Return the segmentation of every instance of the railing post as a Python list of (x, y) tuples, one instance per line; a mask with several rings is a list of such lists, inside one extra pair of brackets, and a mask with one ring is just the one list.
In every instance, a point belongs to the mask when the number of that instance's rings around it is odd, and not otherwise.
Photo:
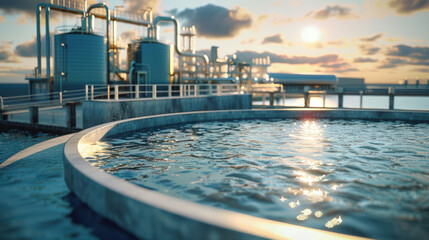
[(110, 85), (107, 85), (107, 100), (110, 100)]
[(66, 120), (66, 126), (69, 128), (75, 128), (76, 126), (76, 102), (69, 102), (67, 103), (66, 104), (67, 111)]
[(33, 124), (37, 124), (39, 119), (38, 118), (38, 106), (31, 106), (29, 107), (29, 111), (30, 123)]
[(194, 85), (194, 96), (197, 96), (198, 94), (198, 92), (197, 85)]
[(183, 86), (181, 83), (179, 86), (179, 94), (181, 98), (183, 95)]
[(361, 91), (359, 92), (360, 96), (360, 109), (364, 108), (363, 107), (363, 91)]
[(157, 85), (152, 85), (152, 98), (157, 98)]
[(93, 102), (94, 98), (94, 87), (95, 86), (91, 85), (91, 99)]
[(119, 100), (119, 86), (118, 85), (114, 85), (114, 100), (117, 100), (115, 101)]
[(138, 99), (139, 99), (140, 95), (140, 91), (138, 83), (135, 87), (135, 98)]
[(60, 100), (59, 98), (60, 104), (62, 104), (62, 99), (63, 95), (62, 97), (62, 92), (59, 93), (59, 96)]
[(88, 101), (88, 85), (85, 85), (85, 100)]
[(263, 95), (262, 100), (262, 105), (265, 106), (266, 97), (264, 93)]
[(172, 84), (168, 85), (168, 97), (172, 97), (172, 85), (170, 85)]
[(220, 84), (217, 84), (216, 87), (216, 93), (219, 97), (220, 93)]
[(389, 98), (389, 109), (392, 110), (394, 109), (394, 96), (395, 92), (393, 87), (389, 87), (389, 92), (388, 90)]

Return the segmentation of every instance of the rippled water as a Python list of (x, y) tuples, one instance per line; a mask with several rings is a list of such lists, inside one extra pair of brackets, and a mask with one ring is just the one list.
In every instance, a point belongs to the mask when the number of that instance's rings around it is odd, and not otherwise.
[(86, 159), (112, 174), (144, 187), (200, 203), (294, 224), (367, 237), (389, 239), (422, 239), (429, 236), (429, 125), (398, 122), (382, 122), (330, 120), (275, 120), (271, 121), (254, 120), (250, 121), (214, 122), (182, 125), (174, 128), (146, 130), (133, 135), (106, 139), (96, 144), (98, 151)]

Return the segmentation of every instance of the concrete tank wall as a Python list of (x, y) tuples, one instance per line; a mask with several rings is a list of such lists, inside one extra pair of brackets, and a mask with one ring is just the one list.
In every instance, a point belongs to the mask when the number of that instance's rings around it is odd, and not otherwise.
[(219, 110), (240, 109), (251, 109), (252, 105), (251, 95), (229, 95), (225, 96), (213, 96), (191, 97), (174, 98), (152, 99), (129, 100), (111, 101), (87, 101), (83, 102), (83, 128), (91, 127), (99, 124), (130, 118), (169, 113), (198, 111)]

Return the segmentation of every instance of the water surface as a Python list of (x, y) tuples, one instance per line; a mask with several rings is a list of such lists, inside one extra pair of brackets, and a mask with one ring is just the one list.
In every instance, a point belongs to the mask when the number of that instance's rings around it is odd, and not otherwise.
[(199, 203), (293, 224), (373, 238), (392, 239), (421, 239), (429, 235), (429, 125), (398, 122), (382, 122), (330, 120), (275, 120), (271, 121), (253, 120), (251, 121), (213, 122), (184, 125), (167, 129), (152, 129), (117, 138), (109, 138), (97, 143), (94, 147), (98, 149), (94, 155), (87, 157), (88, 161), (108, 172), (140, 186)]

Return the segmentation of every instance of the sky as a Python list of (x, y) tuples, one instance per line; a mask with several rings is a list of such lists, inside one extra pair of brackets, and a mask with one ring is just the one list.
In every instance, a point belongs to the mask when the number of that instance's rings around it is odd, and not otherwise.
[[(197, 50), (202, 53), (208, 53), (211, 46), (219, 46), (219, 56), (236, 54), (241, 59), (270, 56), (272, 64), (269, 68), (268, 72), (334, 74), (339, 77), (354, 77), (365, 78), (366, 83), (401, 83), (406, 80), (411, 83), (418, 80), (426, 84), (429, 78), (429, 33), (427, 25), (429, 21), (429, 0), (351, 0), (347, 1), (321, 0), (316, 1), (304, 0), (219, 0), (215, 1), (205, 0), (194, 1), (188, 0), (104, 0), (112, 10), (122, 5), (125, 10), (133, 12), (150, 7), (154, 9), (155, 15), (168, 16), (175, 16), (183, 26), (195, 25), (198, 32), (196, 43)], [(35, 7), (39, 1), (31, 0), (0, 0), (0, 83), (25, 83), (25, 74), (31, 73), (37, 64), (35, 42), (36, 30)], [(54, 13), (51, 20), (51, 32), (59, 26), (79, 24), (78, 15)], [(118, 24), (118, 34), (123, 42), (129, 41), (132, 36), (142, 36), (145, 32), (143, 28), (126, 24)], [(172, 28), (164, 25), (161, 30), (161, 41), (172, 43)], [(102, 29), (103, 24), (100, 20), (97, 27)], [(89, 0), (89, 4), (101, 1)]]

